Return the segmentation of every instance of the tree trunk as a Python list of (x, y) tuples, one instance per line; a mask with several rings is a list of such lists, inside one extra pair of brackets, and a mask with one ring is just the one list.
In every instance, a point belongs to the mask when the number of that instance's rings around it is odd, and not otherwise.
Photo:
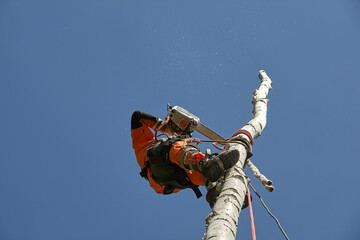
[[(236, 165), (232, 169), (228, 170), (225, 176), (225, 180), (220, 194), (213, 208), (213, 210), (206, 219), (206, 232), (204, 236), (204, 240), (234, 240), (236, 237), (238, 220), (246, 194), (247, 184), (245, 177), (244, 167), (247, 156), (247, 151), (245, 147), (240, 144), (233, 143), (228, 145), (230, 145), (230, 149), (237, 149), (240, 153), (239, 159)], [(248, 131), (254, 139), (260, 135), (266, 124), (267, 104), (269, 100), (266, 98), (271, 87), (272, 82), (264, 70), (260, 70), (259, 76), (261, 83), (258, 89), (256, 89), (253, 95), (253, 103), (254, 107), (253, 114), (253, 118), (241, 129)], [(250, 142), (249, 137), (242, 133), (240, 133), (241, 137)]]

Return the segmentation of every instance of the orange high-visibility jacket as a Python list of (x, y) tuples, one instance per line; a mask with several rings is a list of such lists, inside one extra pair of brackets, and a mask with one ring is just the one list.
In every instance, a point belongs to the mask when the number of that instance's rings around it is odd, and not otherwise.
[[(139, 111), (135, 111), (132, 116), (131, 121), (131, 128), (132, 146), (135, 152), (136, 158), (139, 165), (142, 170), (145, 166), (145, 162), (149, 160), (148, 155), (146, 157), (147, 149), (155, 143), (154, 136), (153, 132), (151, 130), (159, 119), (159, 118), (154, 116), (150, 114)], [(155, 182), (152, 176), (150, 167), (147, 170), (147, 174), (150, 186), (159, 194), (163, 194), (165, 186), (161, 186)], [(175, 189), (174, 192), (175, 193), (180, 191), (180, 189)]]

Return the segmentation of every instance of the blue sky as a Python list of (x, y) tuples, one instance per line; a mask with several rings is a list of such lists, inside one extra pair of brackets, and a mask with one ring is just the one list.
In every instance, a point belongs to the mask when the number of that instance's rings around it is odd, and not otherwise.
[[(255, 140), (253, 161), (267, 177), (273, 180), (276, 190), (270, 193), (247, 171), (255, 187), (278, 218), (291, 239), (359, 239), (360, 212), (358, 179), (360, 138), (358, 121), (360, 114), (358, 102), (360, 91), (358, 72), (360, 65), (360, 2), (353, 0), (283, 1), (247, 0), (213, 1), (126, 0), (88, 1), (44, 1), (2, 0), (0, 7), (0, 239), (8, 240), (107, 239), (201, 239), (205, 230), (205, 218), (211, 211), (204, 199), (197, 200), (190, 189), (168, 196), (157, 195), (138, 174), (139, 170), (131, 145), (130, 130), (130, 118), (133, 111), (142, 110), (165, 118), (167, 104), (180, 105), (200, 117), (200, 121), (227, 138), (251, 119), (252, 93), (259, 86), (258, 71), (264, 68), (274, 82), (268, 107), (268, 124), (260, 137)], [(253, 203), (257, 239), (283, 239), (275, 223), (262, 207), (258, 199), (254, 196)], [(244, 210), (239, 217), (238, 239), (251, 239), (249, 211)]]

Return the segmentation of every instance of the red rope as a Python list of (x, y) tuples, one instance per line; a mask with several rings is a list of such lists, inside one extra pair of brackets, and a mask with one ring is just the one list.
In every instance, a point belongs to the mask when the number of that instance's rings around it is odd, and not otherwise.
[(241, 129), (237, 131), (232, 135), (232, 137), (236, 137), (235, 136), (240, 134), (244, 134), (249, 137), (250, 141), (251, 141), (251, 145), (255, 144), (254, 143), (254, 141), (252, 135), (247, 131), (243, 129)]
[(212, 145), (219, 150), (224, 150), (225, 148), (225, 146), (221, 147), (220, 148), (217, 144), (217, 142), (213, 142)]
[(202, 144), (202, 141), (198, 139), (194, 139), (190, 142), (195, 142), (196, 144), (197, 147), (201, 142)]
[(250, 193), (249, 187), (247, 185), (247, 190), (248, 200), (249, 208), (251, 223), (252, 232), (252, 236), (253, 240), (256, 240), (255, 226), (254, 221), (252, 206), (251, 198)]

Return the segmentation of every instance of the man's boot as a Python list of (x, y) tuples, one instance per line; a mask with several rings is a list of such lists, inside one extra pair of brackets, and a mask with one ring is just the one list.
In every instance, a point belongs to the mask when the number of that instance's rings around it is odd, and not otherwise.
[(196, 172), (200, 172), (205, 178), (212, 182), (216, 182), (224, 173), (224, 171), (234, 166), (239, 158), (239, 154), (238, 150), (234, 149), (233, 150), (225, 151), (217, 155), (215, 154), (210, 154), (210, 150), (208, 149), (206, 154), (201, 153), (196, 147), (191, 145), (186, 147), (181, 157), (180, 162), (181, 166), (186, 170), (192, 170)]
[(205, 155), (205, 158), (199, 162), (199, 166), (198, 167), (203, 176), (212, 182), (215, 182), (224, 174), (225, 170), (229, 169), (235, 165), (239, 158), (239, 151), (235, 149), (231, 150), (229, 150), (221, 153), (218, 155), (213, 154), (207, 157)]

